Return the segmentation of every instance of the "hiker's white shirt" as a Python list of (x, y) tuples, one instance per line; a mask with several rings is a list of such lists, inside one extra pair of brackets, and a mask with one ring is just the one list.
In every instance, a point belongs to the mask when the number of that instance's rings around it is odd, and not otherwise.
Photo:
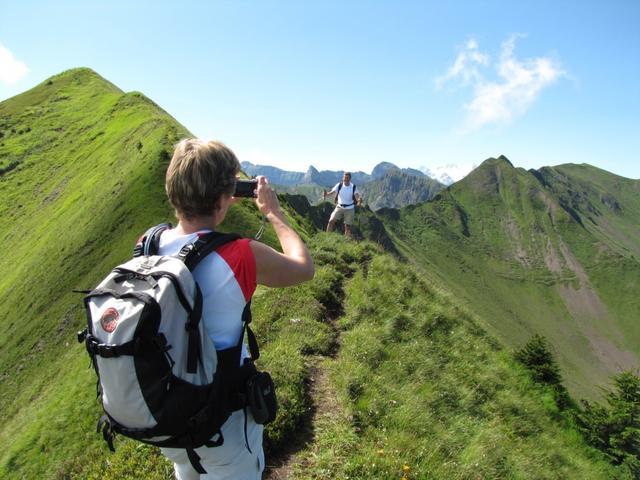
[(354, 185), (351, 181), (348, 186), (345, 186), (343, 182), (339, 182), (332, 189), (329, 193), (337, 192), (340, 185), (342, 183), (342, 187), (338, 194), (338, 206), (343, 205), (349, 205), (341, 208), (347, 209), (351, 209), (355, 208), (354, 195)]

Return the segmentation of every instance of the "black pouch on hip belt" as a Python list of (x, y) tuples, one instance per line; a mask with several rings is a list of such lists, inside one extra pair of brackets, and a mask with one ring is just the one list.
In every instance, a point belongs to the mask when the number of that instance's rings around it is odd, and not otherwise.
[(270, 375), (266, 372), (258, 372), (247, 380), (246, 387), (246, 392), (248, 399), (248, 406), (257, 424), (267, 424), (271, 422), (275, 419), (277, 411), (277, 402), (274, 385)]

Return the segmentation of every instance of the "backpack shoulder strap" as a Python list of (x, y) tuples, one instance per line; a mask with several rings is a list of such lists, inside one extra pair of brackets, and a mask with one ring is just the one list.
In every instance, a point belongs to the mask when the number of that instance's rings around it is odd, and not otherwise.
[(342, 181), (341, 180), (338, 184), (338, 188), (337, 189), (335, 198), (334, 202), (337, 203), (338, 203), (339, 198), (339, 194), (341, 189), (343, 185)]
[(157, 254), (159, 250), (159, 243), (162, 232), (173, 227), (171, 223), (162, 223), (147, 230), (144, 235), (140, 237), (134, 249), (133, 256), (138, 257), (143, 255), (148, 256)]
[[(209, 254), (221, 246), (234, 240), (241, 238), (239, 234), (226, 234), (215, 232), (212, 232), (200, 235), (196, 241), (185, 245), (176, 256), (180, 260), (186, 265), (188, 269), (192, 272), (201, 261)], [(201, 359), (200, 344), (200, 335), (198, 328), (201, 319), (203, 304), (203, 298), (200, 290), (197, 286), (195, 294), (194, 305), (185, 326), (188, 332), (187, 369), (187, 373), (196, 373), (198, 360)]]
[(352, 197), (353, 203), (356, 203), (356, 199), (355, 195), (356, 191), (356, 186), (355, 184), (351, 184), (353, 185), (352, 192)]
[(193, 271), (200, 262), (208, 255), (223, 245), (232, 241), (242, 238), (240, 235), (233, 233), (210, 232), (200, 236), (195, 242), (185, 245), (176, 256), (183, 261), (190, 271)]

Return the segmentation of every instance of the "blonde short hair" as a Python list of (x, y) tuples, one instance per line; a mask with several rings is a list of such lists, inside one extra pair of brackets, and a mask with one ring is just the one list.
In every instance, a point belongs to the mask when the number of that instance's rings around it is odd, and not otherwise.
[(218, 208), (218, 202), (222, 195), (232, 195), (235, 189), (236, 177), (240, 169), (240, 165), (234, 153), (221, 142), (213, 141), (205, 141), (195, 138), (182, 140), (176, 145), (172, 159), (167, 170), (165, 188), (169, 201), (176, 210), (177, 214), (189, 219), (212, 214)]

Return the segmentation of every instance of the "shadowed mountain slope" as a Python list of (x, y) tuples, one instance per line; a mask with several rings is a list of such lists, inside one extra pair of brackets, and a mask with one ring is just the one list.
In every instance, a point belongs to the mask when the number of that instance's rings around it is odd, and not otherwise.
[[(283, 170), (279, 168), (265, 165), (255, 165), (250, 162), (244, 161), (240, 163), (244, 172), (251, 176), (263, 175), (270, 179), (271, 183), (282, 186), (310, 185), (314, 185), (325, 188), (330, 188), (342, 179), (343, 175), (343, 171), (318, 170), (311, 165), (306, 172), (296, 172)], [(352, 172), (352, 178), (354, 182), (363, 183), (371, 180), (372, 176), (360, 171)]]
[(375, 180), (365, 184), (360, 187), (364, 200), (372, 210), (378, 210), (382, 208), (399, 208), (405, 206), (424, 202), (433, 198), (445, 186), (439, 182), (424, 175), (420, 176), (408, 174), (396, 168), (390, 168), (384, 172), (384, 174)]
[[(374, 167), (371, 175), (360, 172), (352, 172), (352, 181), (363, 196), (365, 202), (371, 209), (376, 210), (385, 207), (397, 208), (429, 200), (439, 191), (444, 188), (443, 184), (427, 176), (419, 170), (408, 168), (400, 168), (389, 162), (382, 162)], [(275, 167), (254, 165), (249, 162), (242, 162), (243, 171), (250, 176), (265, 175), (279, 192), (305, 195), (311, 204), (317, 204), (323, 201), (323, 191), (328, 190), (342, 180), (343, 171), (319, 171), (312, 166), (308, 169), (306, 173), (285, 171)]]

